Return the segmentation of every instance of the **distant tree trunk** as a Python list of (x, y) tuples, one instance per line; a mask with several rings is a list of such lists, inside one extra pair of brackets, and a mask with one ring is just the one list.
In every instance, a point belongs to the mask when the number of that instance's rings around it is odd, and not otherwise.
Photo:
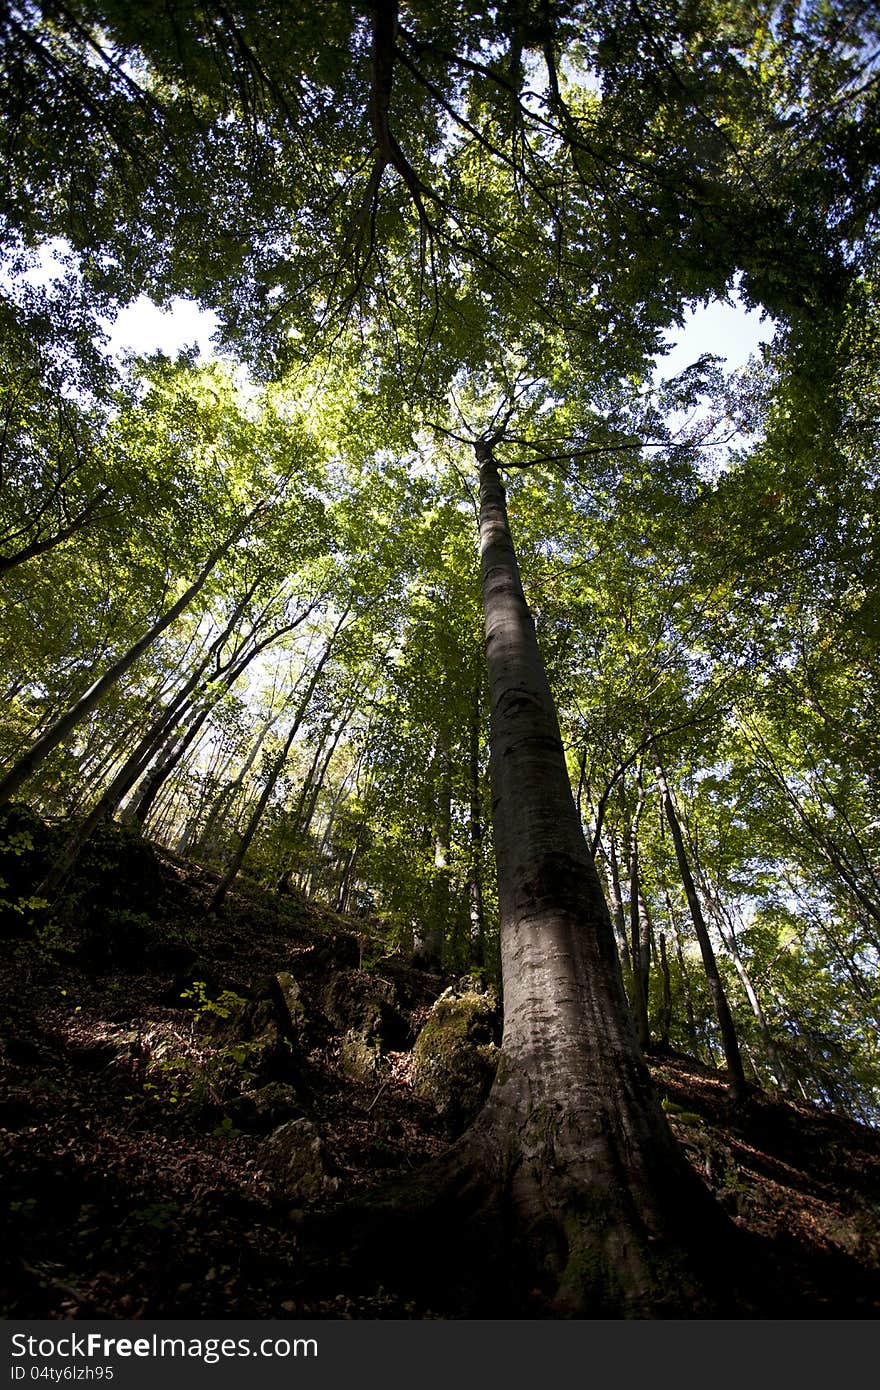
[(650, 977), (650, 924), (641, 888), (639, 861), (639, 825), (644, 805), (644, 788), (639, 777), (637, 806), (630, 831), (629, 852), (630, 895), (630, 924), (632, 963), (632, 1007), (640, 1045), (645, 1052), (649, 1052), (651, 1043), (648, 1013), (648, 997)]
[(153, 722), (90, 811), (75, 827), (56, 856), (46, 877), (38, 890), (38, 895), (50, 900), (62, 885), (79, 859), (83, 848), (99, 824), (112, 818), (122, 801), (143, 771), (156, 749), (174, 728), (188, 705), (189, 697), (197, 686), (212, 659), (228, 639), (247, 602), (248, 594), (235, 609), (226, 626), (211, 645), (200, 663)]
[[(431, 897), (429, 926), (420, 952), (424, 965), (429, 969), (442, 970), (450, 928), (450, 856), (452, 836), (452, 761), (449, 734), (444, 726), (440, 733), (438, 751), (438, 788), (434, 834), (434, 875)], [(448, 678), (444, 684), (448, 687)]]
[(773, 1074), (773, 1082), (786, 1094), (791, 1090), (783, 1061), (770, 1028), (759, 997), (740, 951), (735, 928), (718, 894), (713, 891), (702, 873), (701, 881), (721, 939), (739, 977), (762, 1039)]
[(613, 834), (609, 834), (607, 852), (601, 839), (597, 848), (605, 863), (611, 917), (618, 949), (626, 993), (631, 1003), (632, 995), (632, 961), (627, 937), (625, 915), (615, 838)]
[(664, 890), (664, 895), (668, 917), (673, 930), (675, 941), (677, 959), (681, 976), (685, 1009), (687, 1036), (696, 1048), (697, 1034), (689, 974), (684, 956), (677, 920), (674, 914), (668, 891)]
[(659, 753), (655, 744), (656, 774), (675, 850), (677, 863), (687, 899), (721, 1036), (722, 1046), (730, 1080), (731, 1095), (738, 1100), (744, 1098), (748, 1090), (735, 1029), (727, 998), (720, 975), (685, 848), (682, 832)]
[(290, 632), (302, 622), (311, 610), (311, 605), (295, 619), (265, 637), (248, 650), (248, 645), (254, 635), (254, 629), (238, 646), (224, 666), (219, 666), (203, 695), (205, 703), (179, 741), (175, 744), (173, 731), (162, 756), (150, 770), (125, 814), (145, 825), (158, 795), (167, 780), (191, 747), (216, 705), (227, 691), (231, 689), (259, 654), (282, 636)]
[(322, 887), (325, 880), (328, 860), (327, 853), (331, 845), (333, 831), (336, 824), (339, 809), (348, 791), (349, 784), (356, 770), (352, 770), (340, 784), (334, 796), (328, 811), (325, 824), (319, 842), (315, 847), (307, 870), (299, 879), (300, 888), (309, 899), (314, 899)]
[(355, 872), (363, 845), (366, 828), (366, 822), (363, 818), (358, 824), (353, 845), (346, 859), (334, 905), (334, 910), (340, 914), (349, 911), (352, 890), (355, 882)]
[(270, 797), (287, 761), (294, 739), (299, 730), (317, 684), (331, 654), (337, 637), (349, 612), (348, 607), (340, 618), (312, 675), (281, 752), (268, 775), (263, 789), (229, 865), (211, 899), (210, 910), (215, 912), (223, 902), (243, 863), (248, 849), (264, 813)]
[(195, 580), (172, 607), (156, 621), (128, 651), (86, 691), (82, 697), (50, 726), (13, 765), (0, 781), (0, 804), (10, 800), (50, 753), (54, 751), (97, 706), (103, 697), (186, 609), (202, 590), (215, 567), (242, 534), (252, 519), (262, 508), (263, 504), (250, 513), (244, 522), (213, 551)]
[(659, 1042), (661, 1050), (668, 1051), (670, 1046), (670, 1035), (672, 1015), (672, 1003), (671, 980), (666, 948), (666, 939), (664, 931), (659, 931), (659, 958), (662, 983), (662, 998), (659, 1021)]
[(257, 758), (266, 739), (277, 721), (285, 711), (289, 702), (289, 696), (281, 708), (266, 721), (253, 742), (242, 766), (233, 781), (217, 794), (200, 835), (198, 843), (198, 852), (203, 852), (210, 847), (210, 838), (232, 804), (237, 793), (243, 785)]
[(476, 447), (480, 470), (482, 575), (491, 702), (491, 768), (494, 836), (498, 871), (504, 1011), (501, 1063), (487, 1104), (458, 1147), (457, 1160), (472, 1163), (474, 1174), (494, 1174), (503, 1206), (516, 1220), (536, 1293), (554, 1313), (591, 1317), (689, 1315), (707, 1306), (692, 1256), (703, 1235), (730, 1229), (686, 1164), (672, 1138), (642, 1055), (625, 998), (608, 909), (574, 803), (558, 721), (521, 583), (507, 519), (505, 495), (489, 443)]

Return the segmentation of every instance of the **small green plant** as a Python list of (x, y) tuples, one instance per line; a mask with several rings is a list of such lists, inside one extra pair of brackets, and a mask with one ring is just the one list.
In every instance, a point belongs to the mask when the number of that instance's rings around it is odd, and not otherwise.
[(206, 981), (194, 980), (189, 988), (181, 992), (180, 999), (194, 1001), (196, 1018), (211, 1017), (226, 1020), (246, 1005), (247, 1001), (233, 991), (225, 990), (215, 999), (208, 997)]
[(237, 1138), (242, 1133), (235, 1125), (232, 1119), (229, 1115), (224, 1115), (218, 1125), (214, 1127), (213, 1132), (214, 1137), (229, 1139)]
[(180, 1210), (180, 1204), (174, 1201), (160, 1201), (148, 1205), (132, 1213), (132, 1221), (136, 1224), (143, 1226), (149, 1226), (157, 1230), (164, 1230), (172, 1225)]

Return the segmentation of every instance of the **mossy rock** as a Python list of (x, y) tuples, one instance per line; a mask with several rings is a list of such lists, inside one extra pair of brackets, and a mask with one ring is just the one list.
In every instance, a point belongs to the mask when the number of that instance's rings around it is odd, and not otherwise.
[(265, 1133), (274, 1130), (293, 1119), (302, 1117), (302, 1106), (296, 1089), (289, 1084), (279, 1081), (273, 1081), (264, 1085), (241, 1093), (231, 1103), (231, 1116), (235, 1123), (243, 1129), (258, 1133)]
[(500, 1018), (497, 1000), (493, 993), (478, 990), (469, 979), (464, 986), (452, 986), (437, 999), (413, 1049), (413, 1084), (417, 1095), (433, 1103), (452, 1135), (461, 1133), (478, 1114), (490, 1090), (499, 1059)]
[(332, 1174), (322, 1139), (315, 1125), (305, 1117), (284, 1123), (262, 1142), (261, 1158), (266, 1174), (278, 1195), (296, 1203), (311, 1205), (333, 1198), (339, 1186), (339, 1180)]
[(351, 1030), (344, 1035), (340, 1053), (339, 1062), (342, 1072), (353, 1080), (369, 1084), (377, 1083), (385, 1079), (389, 1074), (389, 1066), (385, 1059), (378, 1039), (372, 1039), (356, 1030)]
[(382, 1051), (404, 1047), (409, 1034), (408, 1026), (397, 1005), (397, 996), (394, 984), (364, 971), (344, 970), (333, 973), (324, 990), (321, 1001), (323, 1010), (331, 1024), (341, 1032), (355, 1032)]
[(299, 1039), (307, 1023), (307, 1012), (301, 987), (291, 972), (283, 971), (274, 976), (271, 987), (279, 1002), (281, 1017), (282, 1030), (292, 1038)]

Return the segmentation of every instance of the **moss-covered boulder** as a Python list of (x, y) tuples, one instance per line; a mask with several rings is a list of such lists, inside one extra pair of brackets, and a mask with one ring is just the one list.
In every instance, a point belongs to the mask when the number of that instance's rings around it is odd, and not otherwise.
[(353, 1080), (367, 1084), (372, 1084), (385, 1079), (390, 1073), (390, 1067), (378, 1038), (371, 1038), (356, 1030), (349, 1030), (343, 1037), (339, 1055), (339, 1064), (343, 1073)]
[(273, 976), (272, 988), (279, 1004), (282, 1030), (292, 1038), (299, 1039), (307, 1023), (307, 1010), (301, 986), (290, 972), (282, 971)]
[(419, 1096), (432, 1102), (453, 1135), (461, 1133), (477, 1115), (489, 1092), (498, 1062), (500, 1033), (500, 1010), (495, 992), (483, 990), (476, 981), (468, 979), (450, 987), (437, 999), (413, 1049), (413, 1086)]
[(304, 1117), (281, 1125), (262, 1143), (261, 1158), (265, 1173), (278, 1195), (296, 1203), (310, 1205), (331, 1199), (338, 1189), (339, 1181), (332, 1173), (321, 1136), (313, 1122)]
[(241, 1092), (234, 1100), (230, 1108), (233, 1121), (239, 1128), (258, 1133), (267, 1133), (293, 1119), (302, 1117), (302, 1106), (298, 1092), (293, 1086), (278, 1080), (250, 1090)]
[(383, 1051), (404, 1048), (409, 1032), (408, 1025), (398, 1007), (396, 991), (394, 984), (367, 971), (343, 970), (333, 973), (324, 990), (321, 1001), (323, 1010), (332, 1026), (344, 1033), (356, 1033)]

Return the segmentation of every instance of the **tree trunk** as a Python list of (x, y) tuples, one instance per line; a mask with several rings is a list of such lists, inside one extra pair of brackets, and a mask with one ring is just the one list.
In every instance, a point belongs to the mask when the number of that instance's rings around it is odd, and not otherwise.
[(645, 1052), (649, 1052), (651, 1043), (648, 1013), (648, 1004), (650, 977), (650, 924), (647, 914), (647, 909), (641, 889), (639, 861), (638, 831), (645, 798), (640, 777), (638, 789), (638, 803), (631, 827), (629, 849), (631, 954), (633, 963), (631, 1001), (640, 1045)]
[(770, 1028), (758, 994), (739, 949), (735, 927), (719, 896), (712, 891), (703, 874), (701, 880), (722, 942), (738, 974), (761, 1036), (773, 1074), (773, 1082), (785, 1093), (790, 1092), (790, 1085), (782, 1058)]
[(213, 895), (210, 904), (210, 911), (216, 911), (222, 903), (236, 877), (265, 810), (272, 792), (282, 772), (295, 737), (301, 725), (310, 701), (324, 668), (331, 655), (336, 640), (350, 609), (346, 609), (340, 618), (310, 679), (280, 755), (273, 766), (231, 862)]
[(485, 921), (482, 862), (483, 848), (483, 830), (480, 788), (479, 736), (480, 728), (480, 684), (476, 688), (469, 733), (469, 821), (468, 825), (470, 862), (467, 887), (470, 928), (469, 963), (479, 970), (485, 965)]
[(672, 1004), (671, 981), (667, 954), (665, 932), (659, 931), (659, 959), (662, 982), (662, 999), (659, 1023), (660, 1045), (661, 1050), (668, 1051), (670, 1044), (670, 1034), (672, 1015)]
[(629, 999), (632, 993), (632, 963), (626, 931), (625, 916), (615, 838), (612, 832), (608, 837), (608, 846), (607, 853), (601, 840), (596, 848), (605, 862), (611, 917), (618, 949), (626, 994)]
[(549, 1312), (587, 1317), (689, 1315), (709, 1305), (700, 1296), (699, 1228), (727, 1231), (727, 1224), (683, 1160), (672, 1138), (640, 1050), (624, 993), (609, 913), (572, 796), (558, 721), (521, 583), (508, 525), (504, 492), (489, 444), (476, 446), (480, 470), (482, 576), (491, 703), (491, 764), (493, 820), (498, 875), (504, 1007), (502, 1057), (488, 1102), (460, 1149), (495, 1174), (518, 1229), (536, 1296)]
[(96, 707), (103, 697), (186, 609), (202, 590), (214, 569), (264, 504), (260, 504), (211, 554), (197, 577), (172, 607), (155, 622), (128, 651), (86, 691), (82, 697), (49, 727), (13, 765), (0, 781), (0, 805), (10, 800), (46, 757), (59, 746)]
[(681, 976), (685, 1009), (686, 1027), (687, 1035), (692, 1044), (696, 1049), (697, 1041), (697, 1034), (690, 983), (690, 978), (682, 947), (681, 936), (668, 891), (664, 889), (664, 896), (668, 917), (673, 930), (675, 941), (677, 959)]
[(748, 1089), (733, 1021), (687, 856), (680, 824), (658, 751), (655, 744), (656, 774), (683, 884), (700, 950), (718, 1024), (733, 1097), (737, 1100), (744, 1098)]

